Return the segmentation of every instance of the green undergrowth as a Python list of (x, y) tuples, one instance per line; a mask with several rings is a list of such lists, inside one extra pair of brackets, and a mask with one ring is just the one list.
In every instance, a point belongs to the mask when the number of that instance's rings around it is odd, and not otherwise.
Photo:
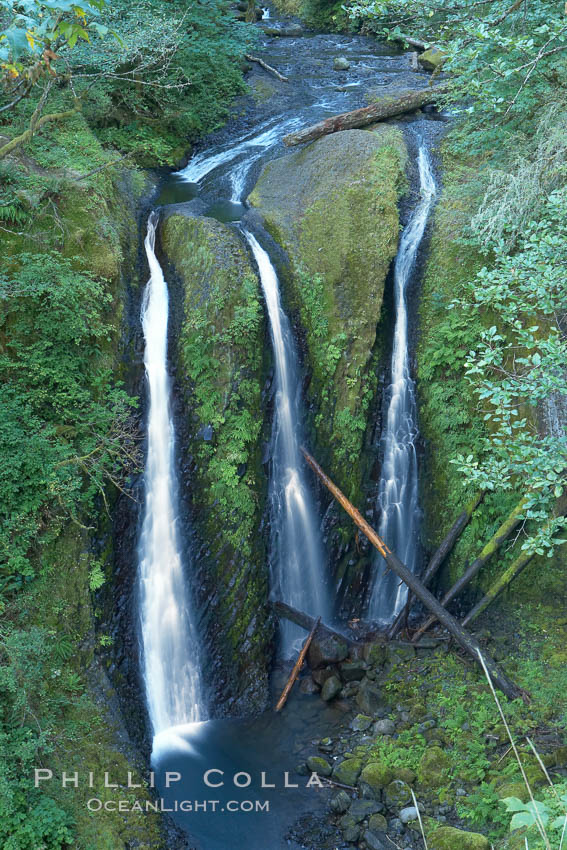
[[(392, 775), (414, 786), (418, 800), (451, 805), (451, 820), (461, 821), (465, 828), (480, 830), (496, 841), (507, 834), (511, 818), (501, 800), (514, 796), (528, 802), (529, 797), (496, 704), (481, 670), (474, 669), (466, 658), (439, 649), (430, 654), (417, 653), (415, 657), (397, 663), (380, 678), (380, 685), (389, 706), (400, 705), (409, 715), (407, 722), (401, 722), (396, 710), (390, 715), (396, 724), (396, 736), (376, 736), (366, 749), (364, 760), (377, 761), (392, 769)], [(559, 784), (563, 781), (561, 771), (567, 764), (567, 748), (562, 737), (547, 738), (550, 728), (565, 729), (567, 706), (567, 676), (562, 659), (541, 652), (541, 647), (526, 630), (517, 649), (506, 652), (506, 666), (520, 686), (530, 690), (530, 702), (504, 700), (503, 708), (535, 798), (543, 799), (547, 780), (526, 738), (532, 739), (551, 777)], [(485, 638), (492, 653), (501, 644), (497, 634)], [(554, 637), (558, 643), (565, 638), (565, 627), (558, 627)]]
[[(426, 507), (426, 541), (429, 546), (437, 545), (474, 492), (465, 485), (462, 474), (452, 461), (460, 454), (469, 455), (480, 451), (488, 430), (472, 388), (464, 379), (465, 366), (469, 353), (477, 344), (486, 320), (472, 309), (448, 309), (454, 299), (465, 295), (469, 283), (487, 263), (487, 258), (470, 238), (467, 225), (478, 206), (478, 197), (483, 185), (478, 175), (483, 163), (454, 154), (446, 141), (443, 147), (443, 196), (436, 209), (423, 282), (419, 309), (420, 325), (417, 355), (418, 390), (420, 402), (420, 430), (427, 443), (422, 481), (422, 502)], [(477, 555), (523, 495), (519, 489), (511, 493), (488, 493), (461, 537), (446, 567), (444, 582), (452, 584), (458, 576), (465, 561)], [(510, 557), (505, 546), (498, 558), (482, 572), (483, 587)]]

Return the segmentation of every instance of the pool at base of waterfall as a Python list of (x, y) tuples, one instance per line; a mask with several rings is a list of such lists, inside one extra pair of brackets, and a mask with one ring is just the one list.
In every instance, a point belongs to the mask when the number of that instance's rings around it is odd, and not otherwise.
[[(314, 780), (304, 769), (306, 759), (318, 752), (316, 742), (324, 736), (337, 734), (346, 716), (338, 703), (327, 705), (317, 696), (308, 696), (295, 692), (281, 713), (269, 711), (254, 719), (214, 720), (170, 730), (159, 736), (154, 743), (154, 772), (160, 810), (167, 812), (201, 850), (276, 850), (280, 848), (325, 847), (325, 835), (331, 842), (328, 847), (336, 846), (341, 834), (327, 822), (328, 803), (334, 789), (326, 784), (324, 778)], [(308, 827), (301, 821), (308, 815)], [(280, 695), (278, 690), (273, 693), (274, 700)]]

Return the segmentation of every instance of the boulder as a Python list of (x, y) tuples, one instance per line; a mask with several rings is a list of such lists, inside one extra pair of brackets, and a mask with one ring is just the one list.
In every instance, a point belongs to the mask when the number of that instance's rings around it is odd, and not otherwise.
[(419, 55), (417, 60), (420, 66), (425, 70), (430, 71), (434, 71), (441, 67), (448, 58), (447, 54), (435, 47), (431, 47)]
[(311, 643), (308, 650), (307, 659), (309, 666), (312, 670), (342, 661), (348, 656), (348, 644), (338, 636), (330, 634), (323, 634), (320, 636), (316, 634)]
[(381, 811), (383, 807), (381, 803), (371, 800), (354, 800), (349, 809), (349, 814), (357, 823)]
[(355, 786), (362, 769), (362, 761), (358, 758), (349, 758), (334, 766), (332, 775), (335, 780), (349, 786)]
[(347, 58), (343, 56), (335, 57), (333, 61), (333, 69), (336, 71), (347, 71), (350, 67), (350, 63)]
[(331, 798), (329, 806), (332, 812), (336, 814), (344, 814), (348, 809), (351, 803), (351, 799), (348, 794), (344, 789), (342, 789)]
[(308, 392), (315, 411), (316, 446), (325, 449), (320, 458), (330, 476), (352, 501), (358, 502), (363, 470), (362, 447), (365, 428), (364, 415), (375, 385), (376, 373), (372, 357), (381, 312), (385, 279), (397, 249), (399, 233), (398, 199), (405, 185), (406, 149), (399, 129), (382, 124), (373, 130), (350, 130), (328, 135), (264, 166), (259, 179), (248, 200), (262, 214), (267, 229), (288, 254), (292, 268), (291, 280), (282, 282), (289, 305), (298, 312), (304, 330), (308, 365), (312, 377)]
[(366, 672), (367, 666), (364, 661), (360, 660), (352, 661), (348, 660), (343, 662), (339, 665), (340, 675), (344, 682), (358, 681), (364, 678)]
[(371, 762), (361, 771), (358, 783), (361, 792), (365, 798), (380, 799), (382, 791), (385, 788), (392, 782), (393, 773), (390, 767), (381, 762)]
[(396, 732), (396, 727), (394, 721), (389, 718), (384, 718), (376, 722), (373, 730), (375, 735), (386, 735), (391, 736)]
[(418, 809), (414, 806), (409, 806), (402, 809), (399, 814), (399, 819), (403, 824), (407, 824), (416, 821), (418, 818)]
[(374, 814), (370, 817), (368, 826), (370, 831), (376, 833), (381, 833), (387, 831), (387, 820), (383, 814)]
[(375, 683), (368, 679), (363, 679), (356, 696), (356, 703), (364, 714), (372, 715), (379, 709), (381, 702), (381, 693), (379, 688)]
[(329, 701), (335, 698), (340, 692), (342, 688), (342, 684), (339, 678), (335, 676), (330, 676), (324, 683), (321, 690), (321, 698), (325, 701)]
[(421, 785), (427, 788), (436, 789), (447, 783), (449, 773), (451, 766), (451, 762), (449, 757), (445, 751), (438, 746), (431, 746), (426, 749), (421, 758), (418, 769), (418, 778)]
[(304, 677), (300, 680), (299, 689), (302, 694), (310, 695), (315, 694), (319, 692), (319, 685), (315, 682), (311, 676), (306, 676), (308, 677)]
[(449, 826), (443, 826), (430, 833), (427, 838), (429, 850), (490, 850), (490, 841), (484, 836), (477, 833), (468, 832)]
[(321, 776), (327, 777), (331, 775), (332, 771), (332, 767), (326, 759), (318, 756), (312, 756), (307, 759), (307, 767), (311, 773), (315, 773)]
[(372, 718), (366, 715), (358, 714), (353, 719), (350, 724), (350, 728), (354, 731), (366, 731), (372, 724)]
[(387, 808), (392, 811), (397, 811), (407, 806), (412, 800), (410, 787), (403, 780), (394, 780), (383, 790), (383, 801)]
[(390, 850), (392, 845), (385, 832), (371, 830), (365, 831), (363, 837), (369, 850)]

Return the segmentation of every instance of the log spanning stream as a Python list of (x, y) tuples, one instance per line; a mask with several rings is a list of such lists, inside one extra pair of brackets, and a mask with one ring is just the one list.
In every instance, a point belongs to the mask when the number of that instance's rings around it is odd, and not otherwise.
[[(253, 720), (213, 720), (201, 675), (205, 652), (196, 624), (191, 577), (195, 565), (180, 545), (178, 476), (167, 364), (168, 288), (154, 250), (158, 215), (150, 214), (145, 245), (150, 272), (142, 310), (148, 392), (147, 448), (144, 513), (139, 543), (139, 584), (142, 667), (149, 715), (154, 736), (153, 761), (158, 789), (176, 821), (203, 850), (299, 848), (285, 833), (303, 812), (323, 812), (325, 799), (293, 779), (297, 753), (317, 734), (329, 734), (343, 722), (340, 709), (294, 694), (294, 711), (275, 715), (271, 711)], [(256, 263), (268, 315), (274, 362), (274, 418), (270, 448), (270, 559), (273, 597), (329, 622), (334, 602), (328, 580), (330, 573), (320, 533), (320, 521), (299, 450), (304, 419), (297, 353), (290, 323), (282, 307), (278, 280), (265, 234), (242, 221), (247, 211), (245, 200), (263, 163), (284, 153), (281, 139), (285, 134), (335, 113), (364, 106), (364, 84), (398, 85), (404, 75), (413, 80), (406, 57), (393, 55), (370, 38), (321, 35), (266, 41), (265, 59), (290, 78), (288, 98), (261, 112), (255, 127), (243, 130), (230, 123), (210, 148), (193, 156), (184, 170), (172, 175), (158, 202), (161, 206), (200, 197), (202, 211), (238, 228)], [(378, 497), (383, 517), (380, 531), (395, 551), (403, 539), (411, 540), (411, 551), (399, 548), (398, 555), (414, 569), (417, 564), (417, 519), (416, 410), (414, 386), (409, 370), (406, 290), (436, 192), (426, 146), (418, 148), (421, 197), (403, 232), (395, 268), (396, 325), (386, 423), (381, 442), (383, 472)], [(392, 620), (404, 599), (402, 593), (379, 572), (370, 600), (370, 615), (383, 623)], [(281, 629), (281, 650), (289, 658), (305, 633), (290, 624)], [(346, 85), (338, 87), (332, 59), (339, 53), (348, 56), (353, 66)], [(179, 809), (176, 801), (215, 799), (215, 808)], [(213, 778), (221, 783), (206, 787), (202, 777), (209, 768), (218, 771)], [(239, 772), (253, 777), (249, 785), (238, 785), (231, 777)], [(254, 803), (232, 815), (229, 803)], [(256, 802), (270, 802), (269, 815), (256, 808)], [(181, 774), (174, 784), (167, 780), (167, 772)], [(276, 774), (259, 779), (274, 764)]]

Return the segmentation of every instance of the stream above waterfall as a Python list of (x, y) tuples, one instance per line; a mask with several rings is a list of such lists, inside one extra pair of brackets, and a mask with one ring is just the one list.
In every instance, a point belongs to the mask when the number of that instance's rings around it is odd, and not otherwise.
[[(199, 146), (184, 168), (163, 180), (154, 205), (171, 209), (189, 204), (192, 212), (237, 225), (258, 264), (266, 301), (270, 302), (265, 280), (273, 274), (273, 309), (267, 304), (271, 322), (277, 380), (272, 455), (281, 442), (282, 469), (272, 462), (272, 506), (288, 501), (280, 531), (288, 539), (280, 554), (282, 564), (278, 572), (273, 529), (271, 559), (272, 585), (276, 597), (331, 622), (326, 557), (320, 535), (321, 517), (316, 515), (315, 502), (307, 484), (289, 472), (299, 468), (298, 449), (302, 425), (301, 382), (289, 362), (294, 345), (291, 328), (279, 302), (277, 275), (262, 243), (262, 231), (254, 220), (248, 229), (246, 198), (266, 161), (285, 154), (282, 135), (334, 114), (366, 105), (369, 89), (379, 97), (406, 88), (427, 87), (429, 75), (411, 71), (408, 55), (360, 35), (305, 34), (299, 38), (263, 39), (262, 57), (291, 81), (263, 103), (247, 104), (242, 113)], [(345, 720), (345, 705), (323, 703), (313, 696), (294, 692), (283, 715), (268, 712), (249, 720), (206, 720), (212, 715), (203, 696), (197, 710), (155, 738), (153, 758), (157, 789), (173, 818), (203, 850), (234, 848), (324, 847), (312, 835), (306, 845), (292, 829), (306, 811), (322, 825), (330, 791), (306, 786), (303, 776), (299, 782), (294, 767), (313, 751), (313, 738), (339, 731)], [(229, 778), (238, 772), (252, 776), (250, 787), (235, 788), (233, 784), (211, 788), (203, 787), (203, 772), (222, 769)], [(430, 117), (422, 114), (402, 121), (416, 126), (424, 143), (440, 129)], [(246, 801), (269, 800), (271, 812), (241, 810), (229, 815), (230, 801)], [(286, 626), (280, 638), (288, 658), (305, 632)], [(216, 806), (180, 811), (175, 802), (217, 800)], [(286, 667), (272, 681), (272, 699), (276, 699), (287, 676)], [(349, 71), (333, 71), (333, 58), (344, 54), (350, 63)], [(192, 630), (190, 640), (206, 664), (206, 650), (198, 646), (199, 638)], [(293, 411), (294, 422), (287, 422), (277, 403)], [(277, 788), (261, 789), (262, 772)], [(180, 779), (168, 787), (167, 772), (181, 774)], [(285, 772), (298, 788), (285, 787)], [(309, 581), (301, 583), (301, 572), (310, 571)], [(185, 567), (186, 580), (191, 582), (191, 564)], [(282, 322), (278, 333), (274, 328), (275, 314)], [(296, 537), (294, 554), (287, 546)], [(418, 169), (411, 167), (413, 180)], [(295, 563), (293, 571), (284, 568)]]

